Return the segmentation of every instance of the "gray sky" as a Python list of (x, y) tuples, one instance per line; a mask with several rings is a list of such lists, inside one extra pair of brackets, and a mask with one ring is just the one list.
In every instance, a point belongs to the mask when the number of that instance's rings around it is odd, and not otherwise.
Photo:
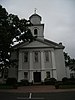
[(75, 58), (75, 44), (74, 46), (75, 42), (75, 0), (0, 0), (0, 4), (4, 7), (5, 7), (8, 13), (11, 13), (17, 15), (21, 18), (25, 18), (28, 19), (30, 15), (32, 15), (34, 12), (34, 8), (37, 8), (37, 12), (42, 18), (42, 23), (46, 24), (45, 25), (44, 34), (45, 38), (46, 38), (53, 41), (58, 43), (61, 42), (62, 42), (65, 47), (65, 51), (72, 57)]

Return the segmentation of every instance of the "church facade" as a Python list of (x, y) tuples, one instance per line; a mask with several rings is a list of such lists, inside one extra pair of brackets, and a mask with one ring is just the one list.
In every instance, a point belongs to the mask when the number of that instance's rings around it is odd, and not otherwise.
[[(64, 47), (61, 42), (58, 44), (52, 41), (48, 40), (44, 38), (44, 24), (41, 23), (42, 19), (38, 14), (35, 13), (29, 17), (29, 19), (33, 25), (28, 28), (31, 30), (33, 36), (37, 36), (37, 38), (31, 42), (25, 42), (24, 44), (24, 42), (20, 44), (13, 47), (14, 49), (11, 55), (11, 59), (13, 59), (14, 61), (14, 59), (18, 60), (17, 66), (18, 65), (17, 73), (13, 74), (14, 75), (16, 75), (13, 77), (16, 77), (19, 83), (22, 79), (25, 79), (29, 81), (30, 82), (37, 83), (44, 82), (45, 78), (54, 78), (60, 81), (61, 79), (62, 81), (62, 78), (66, 76), (65, 69), (65, 64), (63, 52)], [(8, 76), (10, 77), (10, 75)], [(12, 78), (12, 74), (11, 76)]]

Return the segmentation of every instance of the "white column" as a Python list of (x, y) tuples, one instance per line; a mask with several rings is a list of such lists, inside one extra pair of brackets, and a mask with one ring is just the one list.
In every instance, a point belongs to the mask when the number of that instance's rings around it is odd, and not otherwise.
[(29, 82), (32, 82), (33, 78), (33, 73), (30, 69), (29, 74)]
[(41, 52), (41, 69), (43, 70), (45, 68), (44, 57), (44, 52)]
[(32, 82), (33, 78), (33, 71), (32, 73), (33, 65), (33, 55), (31, 51), (30, 54), (30, 59), (29, 63), (30, 61), (29, 66), (29, 82)]
[(53, 69), (56, 69), (55, 62), (55, 56), (53, 51), (51, 51), (52, 57), (52, 65)]
[(30, 70), (34, 69), (33, 68), (33, 55), (31, 51), (30, 53)]
[(22, 52), (19, 52), (19, 61), (18, 74), (18, 81), (20, 81), (23, 77), (22, 71), (20, 70), (22, 70), (22, 66), (23, 60)]
[(51, 51), (52, 59), (52, 74), (53, 78), (57, 79), (57, 75), (56, 68), (55, 60), (55, 56), (53, 51)]
[(45, 64), (44, 59), (45, 61), (44, 56), (44, 52), (42, 50), (41, 55), (41, 71), (42, 69), (41, 74), (41, 78), (42, 82), (44, 82), (45, 74), (45, 70), (44, 72), (45, 68)]
[(19, 69), (22, 69), (22, 63), (23, 61), (22, 52), (19, 52)]

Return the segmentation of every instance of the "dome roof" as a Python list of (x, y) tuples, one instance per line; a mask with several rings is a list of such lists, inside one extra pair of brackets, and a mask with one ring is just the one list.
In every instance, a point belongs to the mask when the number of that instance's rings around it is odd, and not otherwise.
[(28, 18), (31, 19), (33, 17), (39, 17), (41, 21), (41, 16), (35, 13), (33, 14)]
[(35, 13), (33, 14), (29, 17), (29, 21), (30, 20), (32, 24), (41, 24), (41, 20), (42, 20), (41, 16), (39, 16), (39, 15)]

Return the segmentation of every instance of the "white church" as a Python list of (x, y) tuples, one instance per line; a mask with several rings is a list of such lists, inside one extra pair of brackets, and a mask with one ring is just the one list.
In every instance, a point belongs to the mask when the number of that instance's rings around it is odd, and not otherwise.
[[(59, 44), (44, 38), (44, 24), (41, 23), (42, 19), (43, 18), (39, 15), (35, 13), (33, 14), (29, 17), (29, 19), (33, 25), (28, 28), (31, 30), (33, 36), (37, 36), (37, 38), (31, 42), (24, 42), (18, 45), (14, 46), (14, 49), (11, 55), (12, 60), (13, 59), (17, 59), (18, 61), (18, 68), (16, 73), (15, 71), (11, 69), (11, 71), (9, 73), (9, 77), (16, 77), (19, 83), (22, 79), (26, 79), (30, 82), (37, 83), (44, 82), (44, 79), (47, 78), (54, 78), (58, 80), (58, 81), (62, 80), (62, 78), (66, 76), (65, 65), (64, 56), (63, 51), (64, 47), (61, 42), (60, 44), (59, 42)], [(12, 70), (12, 74), (11, 76), (11, 72)]]

